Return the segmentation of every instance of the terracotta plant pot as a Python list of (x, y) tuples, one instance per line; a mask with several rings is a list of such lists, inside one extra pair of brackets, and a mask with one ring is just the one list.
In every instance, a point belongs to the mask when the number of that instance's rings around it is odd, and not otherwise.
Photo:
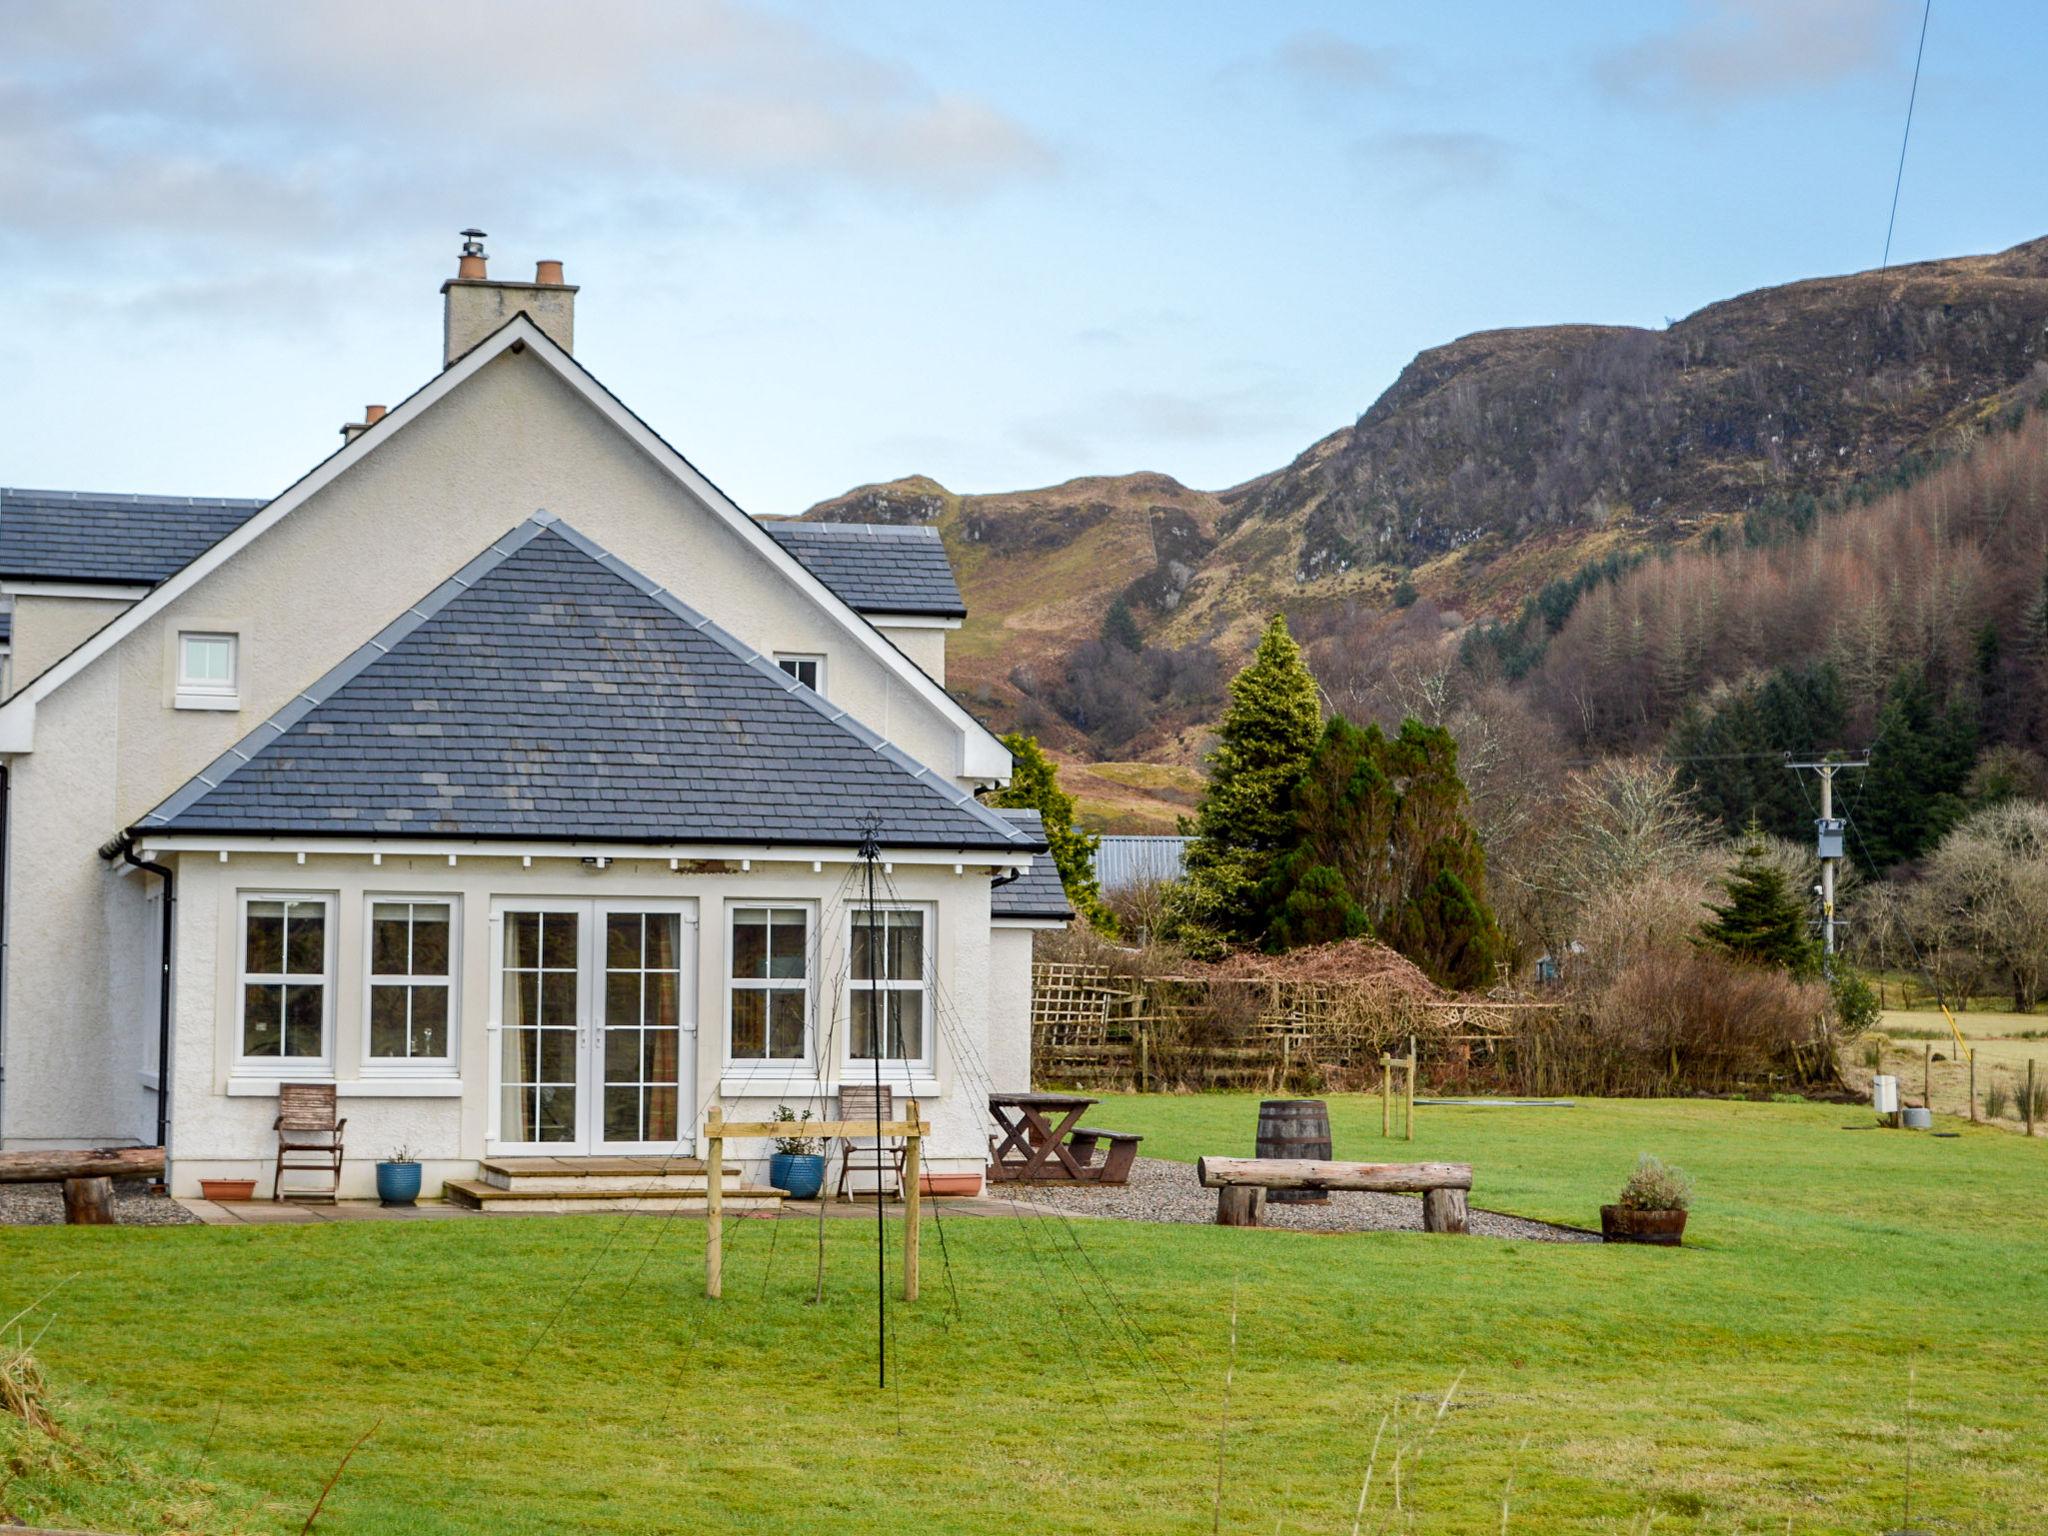
[(1616, 1205), (1602, 1205), (1601, 1210), (1602, 1230), (1605, 1241), (1674, 1246), (1680, 1245), (1688, 1214), (1685, 1210), (1642, 1210)]
[(201, 1179), (202, 1194), (205, 1199), (218, 1203), (235, 1203), (252, 1201), (254, 1195), (255, 1179)]
[(977, 1196), (982, 1192), (983, 1176), (978, 1172), (926, 1173), (920, 1176), (920, 1193), (933, 1196)]

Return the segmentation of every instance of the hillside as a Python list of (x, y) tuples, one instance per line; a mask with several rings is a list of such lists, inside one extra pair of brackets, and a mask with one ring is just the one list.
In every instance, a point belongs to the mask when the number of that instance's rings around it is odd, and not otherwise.
[[(1274, 608), (1328, 627), (1385, 615), (1401, 583), (1451, 613), (1453, 624), (1508, 612), (1544, 584), (1606, 554), (1681, 543), (1775, 499), (1826, 493), (1890, 474), (1908, 460), (1965, 445), (1989, 424), (2048, 389), (2048, 238), (2006, 251), (1769, 288), (1709, 306), (1661, 331), (1576, 324), (1479, 333), (1420, 354), (1354, 424), (1327, 435), (1287, 465), (1227, 491), (1198, 492), (1158, 473), (1089, 478), (1030, 492), (961, 497), (923, 476), (859, 489), (808, 510), (808, 518), (936, 522), (952, 550), (972, 616), (954, 651), (953, 686), (998, 726), (1026, 725), (1076, 760), (1194, 763), (1226, 678)], [(1115, 813), (1125, 826), (1146, 820), (1143, 804)]]

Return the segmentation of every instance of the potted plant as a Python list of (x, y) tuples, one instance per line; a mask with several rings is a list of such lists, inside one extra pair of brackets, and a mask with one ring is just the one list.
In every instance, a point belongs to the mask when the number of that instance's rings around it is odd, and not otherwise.
[(1667, 1166), (1655, 1157), (1644, 1153), (1624, 1186), (1616, 1203), (1601, 1207), (1603, 1237), (1609, 1241), (1679, 1246), (1685, 1228), (1692, 1191), (1691, 1179), (1678, 1168)]
[[(824, 1138), (799, 1135), (776, 1138), (769, 1172), (770, 1184), (797, 1199), (813, 1199), (821, 1193), (825, 1170)], [(787, 1105), (778, 1105), (775, 1114), (776, 1121), (803, 1123), (813, 1119), (811, 1110), (805, 1109), (800, 1114)]]
[(219, 1203), (236, 1203), (252, 1201), (256, 1181), (252, 1178), (202, 1178), (200, 1182), (202, 1195), (207, 1200)]
[(376, 1184), (381, 1206), (402, 1208), (414, 1206), (421, 1188), (422, 1172), (420, 1164), (407, 1147), (400, 1145), (390, 1157), (376, 1164)]

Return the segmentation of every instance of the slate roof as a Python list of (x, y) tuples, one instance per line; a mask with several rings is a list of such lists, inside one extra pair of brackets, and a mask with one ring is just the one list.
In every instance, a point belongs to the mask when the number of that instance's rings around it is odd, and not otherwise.
[(867, 813), (877, 813), (884, 847), (1039, 853), (1043, 838), (996, 815), (551, 515), (542, 513), (510, 532), (142, 820), (137, 830), (258, 834), (448, 837), (674, 844), (859, 845)]
[(263, 500), (151, 496), (0, 488), (0, 577), (128, 585), (154, 585), (183, 567), (262, 508)]
[[(1017, 918), (1070, 920), (1075, 916), (1054, 863), (1048, 853), (1034, 858), (1022, 876), (996, 885), (991, 894), (991, 915), (995, 918)], [(1042, 844), (1044, 836), (1041, 813), (1037, 809), (995, 808), (996, 814)]]
[(764, 521), (761, 526), (784, 548), (853, 609), (867, 615), (894, 614), (964, 618), (966, 612), (949, 559), (936, 529), (926, 526), (778, 521)]

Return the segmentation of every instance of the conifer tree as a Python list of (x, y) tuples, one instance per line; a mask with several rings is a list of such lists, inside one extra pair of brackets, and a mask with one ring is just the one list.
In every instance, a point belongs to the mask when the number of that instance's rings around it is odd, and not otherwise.
[(1031, 808), (1040, 812), (1050, 853), (1067, 895), (1078, 916), (1102, 932), (1114, 931), (1114, 921), (1102, 901), (1092, 857), (1101, 839), (1074, 824), (1075, 800), (1060, 788), (1056, 766), (1032, 735), (1013, 731), (1000, 737), (1014, 759), (1010, 784), (986, 796), (984, 802), (992, 807)]
[(1752, 823), (1733, 870), (1722, 883), (1728, 900), (1720, 904), (1707, 904), (1715, 919), (1701, 927), (1702, 939), (1740, 961), (1788, 971), (1798, 977), (1810, 977), (1819, 970), (1819, 958), (1803, 903), (1796, 896), (1784, 871), (1772, 861), (1762, 830)]
[(1250, 664), (1230, 682), (1229, 698), (1186, 857), (1186, 873), (1174, 914), (1174, 934), (1197, 950), (1214, 949), (1219, 943), (1256, 941), (1265, 923), (1256, 896), (1275, 859), (1294, 839), (1294, 791), (1314, 751), (1320, 726), (1320, 706), (1314, 681), (1282, 615), (1272, 618)]

